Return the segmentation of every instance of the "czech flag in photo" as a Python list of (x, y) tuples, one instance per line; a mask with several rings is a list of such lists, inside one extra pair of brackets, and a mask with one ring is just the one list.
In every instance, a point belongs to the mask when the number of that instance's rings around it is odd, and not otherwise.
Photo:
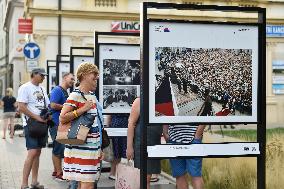
[(168, 116), (174, 116), (174, 110), (173, 106), (171, 90), (169, 80), (169, 78), (165, 77), (164, 77), (162, 82), (158, 89), (156, 90), (155, 95), (155, 111), (163, 115)]

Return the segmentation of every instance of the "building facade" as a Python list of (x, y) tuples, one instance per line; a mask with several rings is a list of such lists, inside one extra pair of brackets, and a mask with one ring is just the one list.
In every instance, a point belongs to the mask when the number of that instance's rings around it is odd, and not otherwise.
[(18, 19), (22, 17), (23, 17), (24, 11), (24, 1), (22, 0), (15, 0), (11, 1), (7, 1), (6, 8), (6, 10), (4, 18), (4, 23), (3, 25), (6, 32), (7, 38), (6, 43), (7, 55), (7, 75), (6, 80), (7, 86), (12, 87), (13, 87), (14, 91), (14, 95), (17, 95), (17, 91), (19, 87), (22, 83), (23, 81), (27, 81), (21, 76), (26, 73), (24, 68), (25, 64), (23, 52), (23, 47), (26, 41), (25, 39), (25, 35), (23, 34), (19, 34), (18, 29)]
[[(123, 27), (130, 30), (139, 30), (139, 24), (137, 27), (140, 17), (140, 0), (47, 0), (26, 0), (24, 3), (24, 17), (33, 19), (33, 35), (34, 41), (41, 47), (41, 54), (38, 62), (41, 67), (46, 67), (47, 60), (55, 60), (57, 54), (70, 54), (70, 46), (94, 47), (94, 38), (93, 34), (94, 30), (108, 32), (115, 28), (115, 23), (119, 24)], [(159, 2), (202, 4), (227, 5), (231, 6), (262, 7), (267, 8), (267, 24), (273, 28), (278, 28), (279, 34), (273, 35), (273, 31), (278, 29), (272, 29), (272, 35), (268, 35), (266, 44), (267, 54), (266, 66), (267, 118), (268, 124), (284, 124), (284, 118), (281, 114), (284, 110), (284, 97), (281, 93), (282, 72), (281, 66), (273, 69), (274, 64), (281, 64), (284, 59), (284, 36), (281, 35), (281, 29), (284, 25), (284, 0), (252, 0), (248, 1), (238, 0), (160, 0)], [(220, 15), (216, 13), (208, 14), (191, 12), (188, 14), (174, 14), (176, 18), (211, 20), (239, 21), (249, 20), (253, 17), (236, 13)], [(22, 72), (21, 83), (28, 79), (28, 73)], [(172, 13), (167, 11), (164, 15), (165, 16)], [(14, 85), (18, 82), (14, 81)], [(14, 80), (18, 79), (15, 76)]]
[(6, 7), (5, 0), (0, 0), (0, 98), (4, 95), (4, 91), (6, 87), (6, 64), (7, 60), (6, 51), (6, 33), (4, 29), (4, 16), (6, 11)]

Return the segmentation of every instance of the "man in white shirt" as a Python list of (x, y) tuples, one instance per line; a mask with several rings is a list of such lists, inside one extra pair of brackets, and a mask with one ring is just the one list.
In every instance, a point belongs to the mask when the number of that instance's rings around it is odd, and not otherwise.
[(45, 123), (48, 121), (43, 119), (40, 115), (41, 111), (49, 105), (50, 103), (44, 88), (38, 85), (43, 82), (47, 74), (43, 68), (36, 68), (32, 70), (31, 76), (31, 80), (20, 87), (18, 91), (18, 96), (17, 100), (19, 108), (19, 111), (23, 113), (25, 118), (23, 122), (26, 142), (26, 147), (28, 151), (28, 154), (25, 161), (23, 171), (23, 175), (21, 189), (29, 189), (28, 183), (28, 179), (31, 171), (32, 171), (32, 181), (31, 188), (35, 189), (44, 188), (42, 185), (39, 185), (38, 178), (39, 161), (41, 150), (46, 144), (48, 135), (41, 137), (34, 138), (30, 136), (28, 131), (27, 120), (30, 118), (32, 118), (39, 122)]

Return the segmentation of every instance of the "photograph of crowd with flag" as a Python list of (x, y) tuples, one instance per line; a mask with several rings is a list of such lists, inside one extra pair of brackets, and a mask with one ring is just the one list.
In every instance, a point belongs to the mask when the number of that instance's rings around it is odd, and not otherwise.
[(236, 49), (214, 48), (200, 48), (178, 47), (155, 47), (155, 76), (156, 80), (155, 87), (155, 117), (164, 116), (252, 116), (252, 49)]

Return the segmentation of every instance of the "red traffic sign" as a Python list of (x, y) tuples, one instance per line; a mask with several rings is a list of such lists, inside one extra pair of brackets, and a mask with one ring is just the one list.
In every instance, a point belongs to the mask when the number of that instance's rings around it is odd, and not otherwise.
[(22, 18), (18, 19), (18, 33), (21, 34), (32, 34), (33, 26), (32, 19), (27, 19)]

